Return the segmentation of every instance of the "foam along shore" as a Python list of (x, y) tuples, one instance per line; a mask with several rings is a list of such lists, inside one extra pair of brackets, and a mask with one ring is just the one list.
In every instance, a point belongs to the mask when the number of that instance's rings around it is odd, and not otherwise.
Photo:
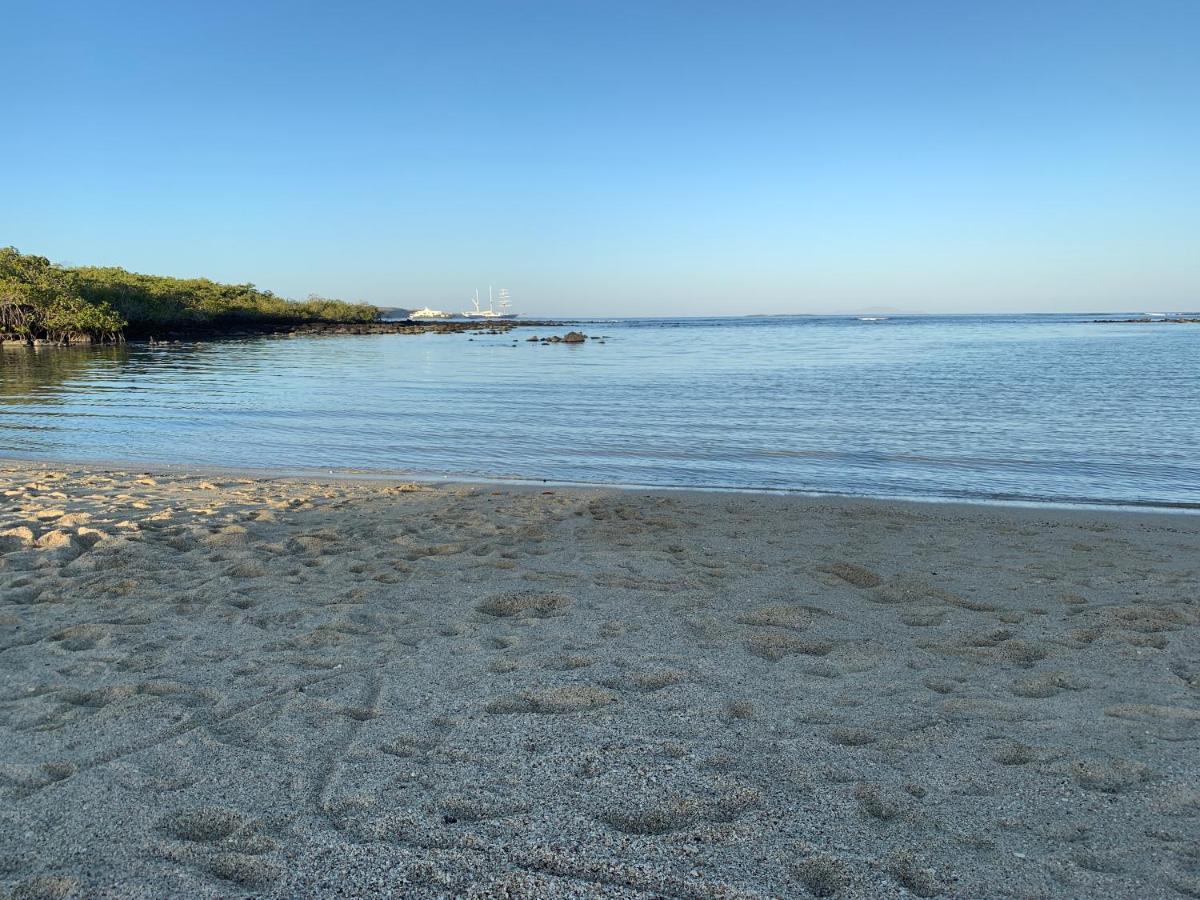
[(640, 896), (1064, 896), (1200, 896), (1200, 518), (1188, 515), (981, 507), (749, 495), (308, 480), (222, 473), (117, 471), (12, 463), (0, 467), (0, 888), (14, 896)]

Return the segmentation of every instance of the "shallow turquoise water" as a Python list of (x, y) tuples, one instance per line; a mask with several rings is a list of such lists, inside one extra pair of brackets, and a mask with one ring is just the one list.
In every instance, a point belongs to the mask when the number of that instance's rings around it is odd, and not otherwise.
[(0, 356), (0, 456), (297, 468), (355, 468), (432, 475), (657, 485), (779, 489), (890, 496), (1200, 505), (1200, 326), (1092, 324), (1092, 316), (1013, 316), (1005, 317), (896, 317), (872, 323), (845, 316), (588, 322), (582, 330), (609, 337), (604, 344), (544, 346), (526, 342), (528, 328), (507, 336), (401, 335), (253, 339), (236, 342), (39, 351), (7, 348)]

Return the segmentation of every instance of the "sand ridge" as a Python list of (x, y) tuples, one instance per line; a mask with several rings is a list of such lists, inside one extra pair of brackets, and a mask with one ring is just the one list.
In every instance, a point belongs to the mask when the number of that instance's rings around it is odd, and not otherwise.
[(1200, 896), (1200, 520), (1193, 516), (1012, 509), (748, 495), (414, 484), (0, 464), (0, 890), (15, 896), (470, 896), (609, 897)]

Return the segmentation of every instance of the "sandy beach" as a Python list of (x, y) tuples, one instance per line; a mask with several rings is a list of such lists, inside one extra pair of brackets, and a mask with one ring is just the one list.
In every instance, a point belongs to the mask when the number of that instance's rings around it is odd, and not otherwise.
[(430, 896), (535, 897), (1200, 897), (1200, 516), (1110, 511), (1031, 509), (761, 495), (272, 478), (257, 474), (61, 467), (0, 462), (0, 897)]

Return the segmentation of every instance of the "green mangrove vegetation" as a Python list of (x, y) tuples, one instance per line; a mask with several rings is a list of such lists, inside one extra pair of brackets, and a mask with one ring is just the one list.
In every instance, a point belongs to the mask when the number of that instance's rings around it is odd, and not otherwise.
[(83, 338), (102, 341), (120, 340), (127, 321), (108, 303), (91, 301), (84, 296), (79, 275), (75, 271), (54, 265), (44, 257), (20, 254), (14, 247), (0, 249), (0, 339), (30, 341), (37, 339), (62, 343)]
[(10, 247), (0, 249), (0, 340), (61, 343), (120, 342), (127, 336), (146, 337), (173, 332), (218, 332), (265, 326), (283, 326), (306, 323), (368, 323), (378, 319), (377, 307), (311, 296), (307, 301), (291, 301), (250, 284), (228, 285), (202, 278), (186, 279), (139, 274), (112, 267), (62, 267), (41, 256), (23, 254)]

